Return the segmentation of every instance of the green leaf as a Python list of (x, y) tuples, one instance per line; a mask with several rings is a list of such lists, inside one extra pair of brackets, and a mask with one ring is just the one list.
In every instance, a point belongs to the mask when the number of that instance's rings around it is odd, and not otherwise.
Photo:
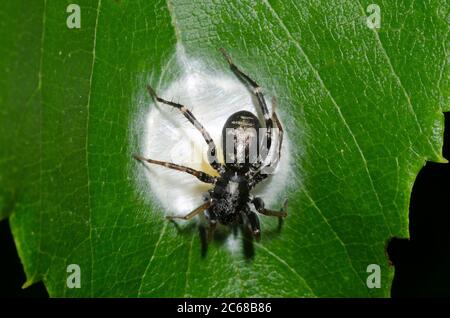
[[(448, 3), (435, 1), (378, 1), (381, 11), (381, 28), (373, 30), (366, 26), (366, 9), (371, 1), (256, 1), (77, 1), (81, 8), (81, 29), (66, 28), (68, 1), (23, 1), (6, 1), (0, 10), (1, 68), (0, 89), (0, 216), (9, 218), (16, 244), (28, 278), (26, 285), (43, 280), (51, 296), (282, 296), (388, 296), (394, 270), (386, 256), (385, 247), (391, 236), (407, 237), (409, 196), (415, 177), (426, 160), (442, 162), (443, 111), (448, 111), (449, 76), (446, 57), (448, 30), (446, 19)], [(237, 63), (268, 90), (279, 97), (280, 108), (286, 109), (299, 129), (286, 132), (301, 149), (296, 166), (302, 177), (301, 187), (289, 194), (290, 212), (279, 235), (271, 238), (266, 235), (255, 247), (255, 257), (250, 260), (240, 255), (231, 255), (222, 244), (211, 244), (206, 258), (201, 256), (199, 239), (196, 231), (179, 232), (174, 226), (150, 211), (155, 210), (136, 189), (133, 171), (138, 168), (131, 158), (132, 151), (139, 145), (138, 135), (130, 128), (142, 106), (134, 97), (143, 91), (143, 78), (156, 83), (171, 60), (177, 44), (184, 46), (188, 55), (209, 61), (221, 71), (229, 72), (217, 49), (222, 46), (228, 49)], [(68, 289), (66, 285), (68, 264), (79, 264), (81, 269), (81, 288)], [(381, 268), (381, 288), (369, 289), (366, 285), (368, 264), (379, 264)], [(263, 222), (268, 228), (275, 223)]]

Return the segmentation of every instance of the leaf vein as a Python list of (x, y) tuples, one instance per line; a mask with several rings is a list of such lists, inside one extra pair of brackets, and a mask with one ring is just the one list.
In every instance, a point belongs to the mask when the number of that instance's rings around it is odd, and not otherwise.
[(141, 279), (140, 285), (138, 291), (138, 296), (139, 298), (142, 293), (142, 289), (145, 277), (155, 257), (156, 252), (161, 242), (166, 230), (167, 226), (167, 222), (165, 222), (164, 225), (161, 230), (160, 235), (156, 244), (155, 245), (152, 255), (145, 269)]
[(302, 188), (302, 190), (307, 197), (309, 199), (313, 206), (318, 212), (321, 217), (328, 226), (338, 240), (340, 242), (346, 253), (349, 263), (357, 277), (359, 277), (364, 285), (365, 287), (365, 284), (363, 280), (358, 273), (358, 272), (355, 267), (351, 258), (347, 247), (339, 235), (328, 221), (328, 220), (324, 215), (321, 210), (316, 204), (312, 197), (310, 195), (305, 188)]
[(91, 70), (89, 82), (89, 91), (87, 104), (86, 121), (86, 138), (85, 142), (86, 158), (87, 191), (88, 199), (89, 223), (89, 237), (91, 264), (91, 279), (90, 286), (91, 298), (93, 295), (93, 286), (94, 264), (94, 256), (92, 238), (92, 220), (92, 209), (90, 187), (89, 160), (89, 151), (88, 153), (89, 145), (89, 116), (91, 103), (92, 87), (94, 68), (96, 57), (96, 47), (98, 24), (99, 16), (100, 14), (101, 0), (99, 0), (97, 6), (96, 20), (95, 22), (93, 43), (92, 60)]
[(317, 297), (313, 291), (313, 290), (303, 277), (292, 267), (283, 259), (279, 256), (265, 247), (261, 244), (257, 244), (258, 247), (274, 258), (279, 262), (282, 264), (298, 278), (304, 284), (307, 289), (311, 292), (312, 296)]

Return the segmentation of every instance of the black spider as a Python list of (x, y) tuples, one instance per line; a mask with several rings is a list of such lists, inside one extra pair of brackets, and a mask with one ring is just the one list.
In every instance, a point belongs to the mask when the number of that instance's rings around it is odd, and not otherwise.
[[(231, 69), (237, 76), (241, 80), (249, 85), (256, 96), (265, 120), (265, 129), (260, 130), (260, 122), (255, 115), (247, 111), (240, 111), (233, 114), (227, 119), (222, 131), (223, 148), (227, 145), (225, 153), (225, 164), (221, 164), (217, 159), (216, 145), (206, 130), (188, 109), (180, 104), (165, 100), (156, 95), (152, 87), (148, 86), (148, 90), (151, 96), (161, 103), (172, 106), (180, 110), (185, 117), (201, 132), (209, 148), (208, 157), (210, 165), (219, 173), (218, 177), (186, 167), (171, 163), (148, 159), (134, 154), (134, 158), (142, 162), (146, 162), (185, 172), (197, 177), (201, 181), (215, 186), (205, 195), (205, 202), (197, 208), (185, 216), (167, 216), (168, 220), (178, 218), (188, 220), (200, 213), (204, 212), (209, 225), (208, 239), (212, 237), (217, 222), (227, 225), (247, 224), (256, 240), (260, 240), (260, 224), (257, 214), (251, 209), (251, 203), (256, 211), (262, 214), (281, 218), (287, 216), (287, 200), (285, 202), (282, 210), (276, 211), (265, 209), (263, 200), (257, 197), (253, 197), (250, 192), (257, 184), (269, 176), (266, 169), (278, 163), (273, 161), (264, 163), (270, 151), (275, 123), (279, 135), (278, 156), (279, 160), (283, 136), (283, 129), (273, 108), (272, 116), (270, 115), (260, 86), (236, 66), (223, 48), (221, 50)], [(251, 142), (256, 140), (257, 146), (265, 142), (267, 147), (265, 157), (261, 155), (259, 147), (257, 147), (256, 157), (252, 155)], [(234, 144), (235, 140), (244, 140), (241, 146)], [(233, 146), (230, 150), (226, 143), (233, 140)], [(275, 98), (272, 103), (275, 107)]]

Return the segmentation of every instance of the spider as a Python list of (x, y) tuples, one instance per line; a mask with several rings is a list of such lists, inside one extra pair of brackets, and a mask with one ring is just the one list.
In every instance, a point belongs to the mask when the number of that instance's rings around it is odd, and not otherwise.
[(208, 147), (208, 161), (212, 168), (218, 172), (218, 177), (188, 167), (147, 158), (137, 155), (132, 156), (138, 161), (162, 166), (193, 175), (202, 182), (214, 185), (204, 196), (204, 203), (185, 216), (166, 216), (170, 221), (177, 218), (187, 220), (203, 212), (208, 222), (208, 241), (212, 237), (217, 224), (228, 225), (247, 225), (256, 241), (260, 240), (261, 231), (259, 219), (256, 212), (264, 215), (282, 218), (287, 217), (287, 200), (285, 201), (282, 209), (278, 211), (266, 209), (264, 202), (261, 198), (251, 195), (252, 189), (259, 183), (267, 178), (270, 174), (263, 168), (273, 167), (279, 161), (266, 163), (266, 158), (261, 158), (257, 150), (256, 161), (251, 155), (251, 141), (256, 139), (258, 144), (266, 141), (267, 150), (266, 154), (270, 153), (274, 131), (274, 123), (278, 134), (278, 160), (280, 156), (283, 137), (283, 129), (275, 111), (275, 97), (273, 101), (273, 108), (271, 116), (260, 86), (234, 64), (231, 58), (222, 47), (220, 50), (228, 63), (230, 68), (237, 77), (252, 89), (252, 93), (256, 96), (265, 121), (265, 129), (260, 129), (262, 125), (256, 116), (248, 111), (239, 111), (231, 115), (227, 120), (222, 130), (222, 146), (227, 145), (227, 141), (243, 140), (242, 147), (235, 146), (230, 151), (228, 147), (224, 152), (225, 156), (224, 165), (217, 158), (217, 147), (207, 131), (186, 106), (159, 97), (151, 86), (147, 86), (149, 94), (160, 103), (171, 106), (179, 110), (202, 135)]

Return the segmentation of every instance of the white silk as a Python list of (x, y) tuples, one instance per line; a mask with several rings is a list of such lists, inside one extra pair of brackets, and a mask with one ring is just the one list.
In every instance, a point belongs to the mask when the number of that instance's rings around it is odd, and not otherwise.
[[(256, 100), (247, 87), (235, 77), (231, 71), (221, 72), (214, 70), (208, 70), (201, 61), (190, 59), (186, 57), (182, 48), (178, 48), (176, 55), (176, 60), (182, 71), (179, 77), (167, 85), (155, 88), (158, 95), (165, 99), (174, 101), (186, 106), (194, 115), (209, 133), (217, 146), (219, 159), (223, 158), (221, 135), (224, 124), (230, 115), (241, 110), (246, 110), (256, 114), (264, 127), (263, 117)], [(180, 111), (167, 105), (153, 102), (145, 106), (144, 113), (145, 119), (139, 128), (143, 132), (138, 151), (145, 157), (186, 166), (212, 174), (215, 173), (206, 161), (206, 144), (201, 134), (183, 115)], [(140, 180), (146, 180), (146, 184), (141, 187), (152, 193), (152, 197), (158, 200), (166, 214), (177, 215), (185, 215), (203, 203), (202, 194), (212, 186), (201, 182), (192, 175), (163, 167), (149, 164), (147, 170), (140, 165), (135, 165), (139, 172), (146, 175)], [(259, 185), (252, 191), (252, 195), (262, 197), (268, 207), (277, 209), (281, 207), (280, 196), (285, 192), (289, 182), (295, 174), (292, 170), (289, 134), (289, 129), (284, 128), (284, 138), (280, 163), (274, 174)], [(266, 96), (268, 106), (271, 110), (270, 97)], [(273, 150), (277, 148), (277, 138), (275, 138)]]

